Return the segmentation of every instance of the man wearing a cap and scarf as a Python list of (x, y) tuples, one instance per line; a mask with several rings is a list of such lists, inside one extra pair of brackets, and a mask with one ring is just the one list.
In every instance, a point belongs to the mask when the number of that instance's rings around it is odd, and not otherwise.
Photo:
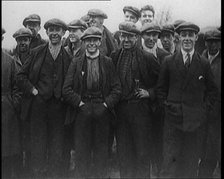
[(122, 48), (111, 54), (111, 56), (114, 62), (118, 74), (121, 81), (122, 93), (120, 101), (115, 109), (118, 120), (117, 121), (117, 138), (118, 154), (120, 166), (120, 174), (121, 178), (150, 178), (150, 173), (149, 169), (150, 165), (150, 144), (152, 115), (151, 104), (155, 98), (154, 89), (158, 76), (159, 70), (159, 66), (152, 54), (146, 52), (136, 46), (138, 37), (140, 33), (136, 26), (133, 22), (123, 22), (119, 24), (119, 29), (121, 33), (120, 37)]
[[(75, 170), (75, 177), (80, 178), (86, 178), (90, 177), (97, 178), (103, 178), (107, 177), (108, 150), (109, 128), (110, 120), (114, 120), (114, 107), (119, 100), (121, 89), (120, 82), (113, 63), (109, 57), (102, 55), (99, 49), (101, 44), (102, 32), (98, 27), (90, 27), (85, 30), (81, 38), (84, 43), (86, 51), (83, 55), (73, 59), (68, 71), (63, 88), (63, 98), (70, 104), (70, 108), (67, 112), (66, 119), (66, 123), (71, 123), (75, 120), (74, 127), (75, 149), (76, 151), (75, 158), (76, 165)], [(91, 170), (91, 165), (93, 162), (93, 167)]]
[(108, 18), (106, 14), (102, 11), (99, 9), (90, 9), (87, 14), (90, 18), (89, 21), (89, 25), (91, 26), (98, 27), (102, 32), (102, 37), (101, 41), (100, 50), (101, 54), (102, 54), (109, 57), (113, 51), (115, 51), (118, 47), (117, 43), (114, 38), (111, 32), (103, 25), (104, 21), (104, 19), (106, 19)]
[[(1, 101), (1, 131), (1, 157), (2, 178), (12, 178), (13, 174), (15, 178), (19, 177), (21, 170), (22, 162), (21, 153), (22, 153), (21, 149), (20, 136), (21, 132), (19, 127), (18, 110), (20, 105), (21, 95), (20, 91), (16, 85), (16, 75), (17, 71), (15, 60), (2, 49), (1, 62), (1, 92), (2, 96)], [(3, 39), (3, 35), (5, 31), (2, 27), (2, 41)]]
[(166, 57), (164, 62), (161, 67), (159, 79), (157, 85), (157, 96), (160, 102), (160, 105), (164, 105), (165, 109), (164, 130), (164, 155), (162, 169), (160, 173), (160, 177), (169, 178), (196, 178), (197, 176), (198, 163), (199, 159), (199, 150), (201, 150), (201, 145), (202, 131), (204, 130), (204, 126), (206, 122), (206, 115), (209, 110), (212, 110), (217, 94), (217, 88), (213, 76), (209, 62), (195, 51), (195, 43), (197, 39), (197, 35), (200, 30), (198, 26), (190, 22), (184, 22), (179, 25), (176, 30), (180, 37), (180, 42), (181, 46), (180, 50), (170, 56)]
[(33, 50), (18, 74), (17, 79), (19, 87), (23, 90), (24, 94), (27, 98), (23, 105), (21, 112), (21, 116), (22, 120), (31, 119), (30, 126), (31, 124), (31, 166), (34, 177), (44, 177), (47, 171), (50, 177), (55, 177), (60, 176), (63, 168), (62, 162), (63, 136), (65, 113), (65, 104), (63, 103), (62, 92), (62, 88), (66, 72), (71, 61), (70, 57), (62, 45), (61, 39), (64, 35), (67, 29), (67, 25), (62, 21), (58, 19), (50, 19), (45, 23), (44, 27), (49, 38), (49, 43), (40, 46), (34, 49)]
[(32, 38), (30, 44), (30, 49), (32, 49), (36, 47), (45, 43), (46, 43), (45, 40), (42, 39), (39, 33), (38, 33), (41, 27), (40, 28), (41, 20), (41, 19), (39, 15), (35, 14), (30, 14), (32, 15), (27, 16), (23, 21), (24, 28), (25, 27), (29, 29), (32, 31)]
[(218, 86), (219, 94), (217, 97), (216, 103), (215, 103), (213, 111), (212, 111), (208, 114), (208, 118), (207, 125), (205, 141), (204, 140), (205, 145), (202, 149), (204, 153), (202, 155), (201, 161), (199, 167), (199, 177), (202, 178), (211, 178), (213, 177), (213, 173), (216, 167), (218, 161), (219, 163), (219, 167), (221, 170), (221, 62), (221, 32), (215, 28), (214, 29), (206, 31), (204, 36), (205, 44), (207, 48), (203, 53), (202, 56), (203, 56), (209, 60), (215, 80), (216, 85)]

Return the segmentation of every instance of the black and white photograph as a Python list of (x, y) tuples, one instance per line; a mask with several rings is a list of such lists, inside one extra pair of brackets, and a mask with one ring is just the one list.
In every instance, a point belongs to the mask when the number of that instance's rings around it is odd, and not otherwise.
[(192, 179), (221, 179), (221, 17), (221, 0), (88, 0), (52, 1), (20, 1), (2, 0), (1, 5), (2, 51), (1, 70), (1, 179), (8, 179)]

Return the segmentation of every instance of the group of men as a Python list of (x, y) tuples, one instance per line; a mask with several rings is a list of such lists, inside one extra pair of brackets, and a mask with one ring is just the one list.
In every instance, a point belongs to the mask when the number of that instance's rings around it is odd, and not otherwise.
[[(123, 7), (124, 21), (119, 24), (119, 30), (113, 34), (103, 25), (107, 15), (99, 9), (90, 9), (87, 14), (80, 19), (75, 19), (66, 25), (62, 20), (54, 18), (47, 21), (44, 25), (49, 40), (43, 40), (39, 34), (41, 20), (39, 15), (33, 14), (25, 18), (23, 22), (24, 27), (16, 31), (13, 35), (17, 43), (13, 58), (2, 49), (2, 178), (25, 177), (42, 178), (46, 177), (59, 178), (65, 177), (82, 178), (109, 178), (109, 159), (112, 155), (112, 147), (116, 142), (116, 152), (121, 178), (148, 178), (152, 177), (171, 178), (200, 178), (211, 177), (217, 164), (221, 165), (221, 43), (221, 29), (214, 28), (204, 34), (206, 48), (202, 55), (197, 52), (196, 45), (200, 28), (195, 24), (181, 20), (160, 27), (154, 20), (155, 12), (153, 6), (147, 5), (138, 10), (136, 7), (128, 6)], [(75, 165), (74, 170), (70, 171), (71, 151), (75, 151)], [(140, 30), (135, 24), (140, 18), (142, 26)], [(62, 39), (68, 29), (69, 35), (67, 39)], [(5, 31), (2, 27), (2, 41)]]

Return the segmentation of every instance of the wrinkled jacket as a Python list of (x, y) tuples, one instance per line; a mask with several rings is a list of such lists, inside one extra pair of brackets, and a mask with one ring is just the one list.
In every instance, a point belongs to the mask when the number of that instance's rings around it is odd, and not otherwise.
[[(70, 106), (67, 111), (66, 119), (65, 124), (68, 124), (74, 121), (77, 111), (80, 102), (82, 98), (83, 86), (83, 79), (84, 81), (83, 75), (84, 75), (82, 71), (83, 67), (83, 62), (86, 57), (84, 53), (83, 55), (77, 58), (74, 58), (70, 66), (69, 67), (64, 84), (63, 89), (63, 96), (66, 102), (67, 102), (71, 105)], [(119, 100), (120, 95), (121, 91), (121, 87), (119, 79), (115, 71), (115, 68), (110, 58), (102, 55), (100, 55), (99, 58), (99, 64), (102, 77), (102, 84), (101, 91), (103, 95), (105, 102), (112, 113), (114, 113), (113, 110), (114, 107)]]

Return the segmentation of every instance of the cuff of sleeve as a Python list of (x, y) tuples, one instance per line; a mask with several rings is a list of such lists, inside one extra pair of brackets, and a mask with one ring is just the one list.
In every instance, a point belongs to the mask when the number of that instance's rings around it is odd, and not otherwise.
[(149, 97), (152, 101), (155, 100), (156, 96), (154, 91), (155, 90), (151, 88), (148, 90), (149, 96)]

